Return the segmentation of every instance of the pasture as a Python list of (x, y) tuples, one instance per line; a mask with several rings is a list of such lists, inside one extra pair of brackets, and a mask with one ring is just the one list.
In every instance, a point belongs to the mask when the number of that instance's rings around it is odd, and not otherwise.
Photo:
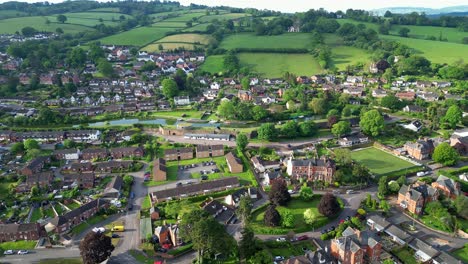
[(311, 48), (311, 35), (306, 33), (286, 33), (281, 35), (271, 36), (257, 36), (251, 33), (243, 33), (239, 34), (234, 34), (227, 37), (220, 43), (220, 48), (229, 49), (243, 48), (256, 49), (280, 49), (284, 48), (295, 49), (306, 49)]
[(182, 48), (188, 51), (191, 50), (195, 50), (195, 48), (202, 48), (205, 46), (196, 44), (188, 43), (152, 43), (140, 49), (150, 52), (159, 52), (159, 45), (161, 44), (163, 48), (162, 52), (163, 51), (168, 51)]
[(117, 21), (113, 22), (112, 21), (104, 20), (101, 22), (97, 19), (82, 18), (74, 17), (67, 17), (67, 21), (63, 24), (58, 23), (57, 21), (57, 17), (55, 16), (48, 16), (49, 21), (57, 24), (64, 25), (64, 24), (79, 25), (89, 27), (93, 27), (96, 25), (100, 24), (104, 24), (110, 26), (115, 26), (119, 23)]
[(448, 42), (444, 42), (425, 40), (409, 38), (405, 38), (394, 36), (381, 36), (381, 38), (396, 41), (406, 45), (409, 47), (414, 49), (416, 53), (423, 55), (433, 63), (446, 63), (450, 64), (462, 59), (465, 61), (468, 61), (468, 45), (466, 45)]
[(198, 34), (176, 34), (178, 35), (173, 35), (167, 36), (157, 41), (159, 43), (170, 42), (191, 43), (198, 43), (206, 45), (210, 43), (210, 42), (214, 40), (210, 35)]
[(410, 29), (409, 35), (411, 38), (424, 39), (429, 36), (433, 36), (438, 38), (441, 34), (442, 38), (447, 38), (448, 42), (458, 43), (462, 43), (462, 39), (468, 36), (468, 33), (460, 31), (455, 28), (436, 27), (428, 26), (424, 26), (402, 25), (393, 25), (390, 31), (390, 35), (398, 35), (398, 31), (403, 27)]
[(88, 10), (88, 12), (106, 12), (117, 13), (119, 12), (119, 8), (115, 7), (116, 8), (110, 7), (105, 7), (103, 8), (99, 8)]
[(198, 18), (203, 16), (206, 14), (203, 12), (193, 12), (195, 13), (190, 13), (182, 14), (176, 17), (166, 19), (163, 21), (170, 22), (186, 22), (191, 21), (195, 18)]
[(187, 25), (183, 22), (172, 22), (160, 21), (162, 22), (158, 22), (151, 25), (154, 27), (158, 27), (173, 28), (185, 28), (186, 26)]
[(212, 23), (201, 23), (203, 24), (199, 24), (189, 28), (187, 28), (181, 31), (185, 32), (187, 32), (202, 31), (200, 32), (206, 31), (207, 27)]
[(75, 13), (64, 13), (64, 14), (67, 18), (71, 18), (71, 17), (75, 18), (90, 19), (98, 20), (100, 19), (110, 21), (119, 21), (119, 16), (123, 16), (127, 19), (129, 19), (133, 17), (131, 16), (120, 13), (100, 12), (79, 12)]
[(365, 64), (369, 62), (369, 53), (365, 50), (354, 47), (342, 45), (342, 38), (334, 34), (325, 34), (325, 43), (332, 48), (332, 65), (340, 69), (345, 69), (347, 65), (354, 65), (358, 63), (363, 63)]
[(203, 71), (208, 72), (212, 74), (222, 72), (223, 70), (223, 55), (212, 55), (208, 57), (207, 57), (204, 63), (201, 65), (200, 70)]
[(93, 28), (87, 27), (81, 25), (67, 24), (68, 23), (62, 24), (58, 23), (49, 19), (50, 23), (48, 24), (46, 23), (47, 19), (46, 17), (38, 16), (32, 16), (30, 17), (24, 17), (5, 19), (1, 21), (0, 26), (0, 33), (7, 33), (12, 34), (16, 32), (16, 31), (21, 32), (21, 29), (28, 26), (35, 28), (36, 30), (50, 32), (55, 32), (57, 28), (62, 28), (65, 33), (75, 33), (89, 31), (93, 31)]
[(315, 58), (309, 54), (289, 54), (267, 53), (240, 53), (238, 55), (241, 65), (242, 66), (246, 66), (250, 68), (255, 72), (259, 73), (263, 77), (271, 78), (276, 77), (282, 77), (286, 71), (300, 76), (301, 75), (312, 76), (310, 75), (321, 73), (322, 69)]
[(214, 19), (221, 20), (228, 20), (235, 19), (243, 17), (250, 16), (250, 14), (242, 13), (228, 13), (224, 14), (204, 16), (199, 19), (200, 22), (210, 22), (214, 20)]
[(26, 16), (27, 14), (27, 13), (15, 10), (0, 10), (0, 19), (3, 19), (12, 18)]
[(415, 167), (415, 165), (411, 163), (377, 148), (372, 147), (370, 148), (362, 149), (350, 152), (352, 159), (362, 164), (368, 168), (372, 173), (377, 174), (384, 174), (408, 168)]
[(131, 30), (99, 39), (102, 44), (117, 45), (126, 45), (137, 46), (141, 47), (164, 37), (166, 33), (175, 30), (172, 28), (167, 28), (145, 27), (139, 27)]

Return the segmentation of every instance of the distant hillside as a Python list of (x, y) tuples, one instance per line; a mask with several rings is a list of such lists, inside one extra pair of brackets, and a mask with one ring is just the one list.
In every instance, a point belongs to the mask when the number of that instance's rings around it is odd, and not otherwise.
[(393, 13), (402, 14), (404, 14), (414, 12), (424, 12), (428, 15), (448, 14), (449, 13), (461, 13), (468, 12), (468, 5), (463, 5), (461, 6), (455, 6), (442, 8), (438, 9), (434, 9), (421, 7), (393, 7), (383, 8), (372, 10), (371, 11), (379, 15), (384, 15), (384, 14), (387, 10)]

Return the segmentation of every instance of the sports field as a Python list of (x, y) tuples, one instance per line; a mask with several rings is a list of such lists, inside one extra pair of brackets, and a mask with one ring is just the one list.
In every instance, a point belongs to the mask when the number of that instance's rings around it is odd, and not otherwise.
[(314, 74), (321, 73), (322, 71), (321, 67), (313, 56), (309, 54), (289, 54), (267, 53), (240, 53), (238, 56), (240, 60), (241, 66), (246, 66), (251, 67), (253, 71), (258, 73), (267, 78), (282, 77), (285, 72), (293, 73), (299, 76), (302, 75), (310, 76)]
[(140, 27), (134, 29), (117, 34), (106, 37), (99, 40), (102, 44), (117, 45), (129, 45), (142, 47), (150, 43), (160, 39), (164, 37), (165, 33), (175, 30), (172, 28), (167, 28), (145, 27)]
[(263, 49), (283, 49), (281, 48), (290, 49), (305, 49), (312, 48), (311, 39), (311, 34), (305, 33), (286, 33), (281, 35), (271, 36), (257, 36), (251, 33), (242, 33), (228, 36), (222, 42), (219, 48), (230, 49), (240, 48)]
[(390, 154), (386, 152), (373, 147), (369, 148), (353, 151), (352, 150), (351, 155), (352, 159), (366, 166), (372, 173), (379, 174), (383, 174), (408, 168), (416, 166), (415, 165), (402, 159)]
[(95, 29), (79, 25), (65, 24), (58, 23), (50, 19), (48, 20), (52, 23), (46, 24), (47, 17), (38, 16), (33, 16), (31, 17), (23, 17), (7, 19), (1, 20), (0, 27), (0, 33), (8, 33), (12, 34), (17, 31), (21, 32), (21, 29), (28, 26), (35, 28), (36, 30), (50, 32), (55, 32), (57, 28), (62, 28), (65, 33), (75, 33), (87, 31), (92, 31)]

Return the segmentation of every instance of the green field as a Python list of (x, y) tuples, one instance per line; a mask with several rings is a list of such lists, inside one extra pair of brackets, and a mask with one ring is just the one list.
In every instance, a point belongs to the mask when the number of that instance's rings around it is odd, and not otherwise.
[(345, 46), (341, 43), (343, 42), (342, 38), (334, 34), (325, 34), (325, 43), (332, 48), (332, 64), (339, 69), (344, 69), (348, 65), (354, 65), (358, 63), (363, 63), (365, 64), (369, 62), (369, 54), (366, 50), (353, 47), (349, 46)]
[(162, 22), (158, 22), (151, 25), (154, 27), (172, 28), (185, 28), (186, 26), (187, 25), (183, 22), (172, 22), (160, 21)]
[(373, 147), (354, 151), (351, 152), (351, 157), (358, 162), (361, 163), (369, 169), (372, 173), (379, 174), (383, 174), (408, 168), (414, 167), (415, 165), (411, 163), (397, 157), (386, 152)]
[(194, 17), (195, 18), (198, 18), (203, 16), (206, 14), (203, 12), (193, 12), (195, 13), (190, 13), (182, 14), (176, 17), (166, 19), (166, 20), (163, 21), (170, 22), (185, 22), (192, 21)]
[(212, 23), (201, 23), (203, 24), (199, 24), (189, 28), (187, 28), (181, 31), (185, 32), (202, 31), (206, 31), (207, 27)]
[(105, 7), (107, 8), (98, 8), (90, 10), (87, 11), (90, 12), (108, 12), (117, 13), (119, 12), (119, 8), (115, 7), (117, 8), (109, 7)]
[[(66, 13), (64, 14), (67, 18), (66, 24), (74, 24), (92, 27), (98, 24), (104, 24), (112, 26), (117, 26), (119, 22), (119, 17), (123, 15), (127, 20), (133, 17), (128, 15), (119, 13), (101, 12), (78, 12), (76, 13)], [(48, 19), (52, 22), (56, 22), (57, 15), (53, 16), (49, 16)], [(102, 18), (102, 22), (98, 21)]]
[(17, 17), (26, 16), (27, 14), (27, 13), (15, 10), (0, 10), (0, 19), (14, 18)]
[(208, 72), (214, 74), (214, 73), (218, 73), (223, 71), (223, 55), (213, 55), (208, 57), (207, 57), (205, 61), (200, 68), (200, 70)]
[(157, 41), (156, 43), (194, 43), (206, 45), (215, 40), (210, 35), (200, 34), (194, 34), (188, 33), (186, 34), (180, 34), (167, 36)]
[(235, 19), (243, 17), (250, 16), (249, 14), (243, 13), (228, 13), (226, 14), (212, 15), (208, 16), (204, 16), (199, 19), (200, 22), (210, 22), (216, 19), (219, 20), (226, 20)]
[(197, 48), (202, 48), (205, 46), (190, 43), (152, 43), (140, 49), (150, 52), (156, 52), (160, 51), (159, 48), (159, 44), (163, 45), (163, 51), (167, 51), (176, 49), (180, 49), (182, 48), (186, 50), (195, 50), (195, 46)]
[(6, 242), (0, 243), (0, 249), (7, 250), (9, 249), (14, 250), (23, 250), (34, 249), (37, 243), (37, 241), (23, 240), (19, 240), (21, 241), (16, 241)]
[(468, 263), (468, 244), (464, 244), (466, 245), (464, 247), (459, 249), (452, 252), (452, 256), (453, 255), (458, 259), (462, 260), (463, 263)]
[(238, 55), (241, 65), (249, 67), (255, 72), (259, 73), (264, 77), (270, 78), (275, 77), (282, 77), (285, 72), (293, 73), (299, 76), (302, 75), (310, 76), (314, 74), (321, 73), (322, 71), (321, 67), (313, 56), (309, 54), (288, 54), (266, 53), (240, 53)]
[(459, 44), (455, 43), (424, 40), (419, 39), (396, 37), (398, 36), (381, 36), (381, 38), (396, 41), (406, 45), (414, 49), (418, 53), (424, 56), (428, 59), (433, 63), (453, 63), (461, 59), (468, 62), (468, 45)]
[(134, 29), (100, 39), (99, 41), (103, 44), (116, 45), (122, 45), (143, 46), (155, 41), (164, 37), (166, 33), (175, 30), (172, 28), (166, 28), (144, 27), (139, 27)]
[(221, 42), (220, 48), (229, 49), (241, 48), (262, 49), (266, 48), (269, 49), (279, 49), (283, 48), (296, 49), (307, 49), (311, 48), (311, 35), (306, 33), (286, 33), (281, 35), (271, 36), (257, 36), (251, 33), (243, 33), (239, 34), (234, 34), (227, 37)]
[(12, 34), (16, 32), (16, 31), (21, 32), (21, 29), (25, 27), (30, 26), (40, 31), (55, 32), (57, 28), (62, 28), (65, 33), (75, 33), (87, 31), (93, 31), (94, 29), (80, 25), (64, 24), (60, 24), (50, 19), (49, 18), (50, 24), (46, 24), (47, 17), (35, 16), (30, 17), (25, 17), (6, 19), (1, 21), (0, 26), (0, 33), (8, 33)]

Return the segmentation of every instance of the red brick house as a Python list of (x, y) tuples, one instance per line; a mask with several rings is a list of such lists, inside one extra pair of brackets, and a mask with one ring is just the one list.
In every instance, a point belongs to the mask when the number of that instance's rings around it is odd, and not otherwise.
[(45, 232), (44, 228), (38, 223), (18, 224), (0, 224), (0, 242), (16, 241), (21, 240), (38, 240)]
[(468, 154), (468, 136), (462, 137), (454, 135), (450, 139), (450, 146), (456, 149), (461, 155), (465, 155)]
[(143, 157), (144, 153), (144, 152), (143, 148), (139, 147), (124, 147), (120, 148), (114, 148), (110, 149), (110, 156), (115, 159), (120, 159), (124, 157)]
[(222, 145), (211, 145), (211, 156), (213, 157), (224, 156), (224, 146)]
[(206, 158), (210, 157), (210, 147), (206, 145), (197, 145), (196, 148), (196, 157), (199, 158)]
[(31, 175), (26, 178), (26, 185), (28, 189), (30, 189), (34, 186), (37, 186), (41, 188), (48, 187), (52, 182), (54, 178), (54, 176), (53, 172), (47, 172), (38, 173)]
[(252, 94), (250, 91), (240, 90), (239, 89), (237, 97), (242, 101), (251, 101), (253, 99)]
[(39, 173), (43, 168), (45, 164), (50, 162), (50, 157), (39, 157), (32, 160), (24, 167), (20, 170), (20, 173), (23, 175), (30, 176), (36, 173)]
[(93, 168), (92, 163), (88, 162), (84, 162), (86, 163), (75, 163), (71, 164), (68, 170), (74, 172), (88, 172), (93, 171)]
[(462, 194), (461, 190), (460, 183), (455, 181), (454, 180), (442, 175), (440, 175), (436, 181), (431, 184), (432, 187), (439, 190), (444, 196), (453, 200), (454, 199), (458, 196)]
[(178, 160), (178, 153), (177, 149), (166, 149), (164, 153), (165, 159), (165, 160), (170, 161)]
[(404, 184), (399, 190), (397, 203), (403, 208), (414, 214), (421, 214), (425, 205), (429, 202), (433, 201), (437, 201), (439, 197), (439, 190), (430, 186), (425, 183), (421, 182), (417, 182), (412, 185), (408, 186)]
[(401, 100), (406, 100), (411, 101), (415, 99), (416, 97), (416, 93), (412, 92), (398, 92), (394, 95)]
[(432, 140), (428, 139), (423, 139), (425, 140), (419, 140), (415, 142), (409, 142), (405, 143), (404, 148), (408, 153), (408, 155), (409, 155), (414, 158), (420, 160), (429, 159), (431, 156), (434, 150), (434, 144)]
[(336, 166), (334, 161), (325, 157), (317, 159), (299, 160), (294, 160), (290, 158), (287, 163), (287, 172), (289, 176), (296, 178), (305, 178), (309, 181), (318, 181), (318, 180), (329, 183), (333, 182), (333, 178), (336, 171)]
[(376, 263), (379, 261), (382, 249), (379, 236), (378, 236), (372, 231), (361, 231), (349, 227), (343, 232), (343, 236), (332, 240), (331, 243), (330, 254), (334, 257), (342, 264), (353, 264), (372, 263)]
[(66, 186), (70, 186), (76, 184), (76, 187), (77, 186), (81, 188), (93, 188), (94, 186), (95, 180), (95, 176), (94, 172), (86, 172), (88, 173), (72, 174), (64, 174), (63, 177), (63, 185)]
[(89, 149), (84, 149), (82, 152), (82, 159), (86, 160), (101, 159), (106, 159), (108, 156), (108, 152), (106, 149), (102, 148), (91, 148)]
[(95, 170), (97, 172), (101, 172), (109, 173), (117, 171), (129, 170), (133, 165), (133, 162), (131, 161), (110, 161), (106, 162), (102, 162), (97, 164)]
[(227, 165), (231, 173), (239, 173), (243, 172), (243, 165), (240, 159), (235, 156), (232, 152), (230, 152), (224, 157), (226, 157)]
[(194, 159), (193, 158), (193, 148), (189, 147), (190, 148), (182, 148), (178, 149), (179, 153), (179, 156), (180, 160)]
[(166, 162), (164, 159), (160, 158), (159, 158), (155, 160), (153, 167), (153, 180), (156, 181), (163, 181), (167, 180), (167, 173), (166, 166)]

